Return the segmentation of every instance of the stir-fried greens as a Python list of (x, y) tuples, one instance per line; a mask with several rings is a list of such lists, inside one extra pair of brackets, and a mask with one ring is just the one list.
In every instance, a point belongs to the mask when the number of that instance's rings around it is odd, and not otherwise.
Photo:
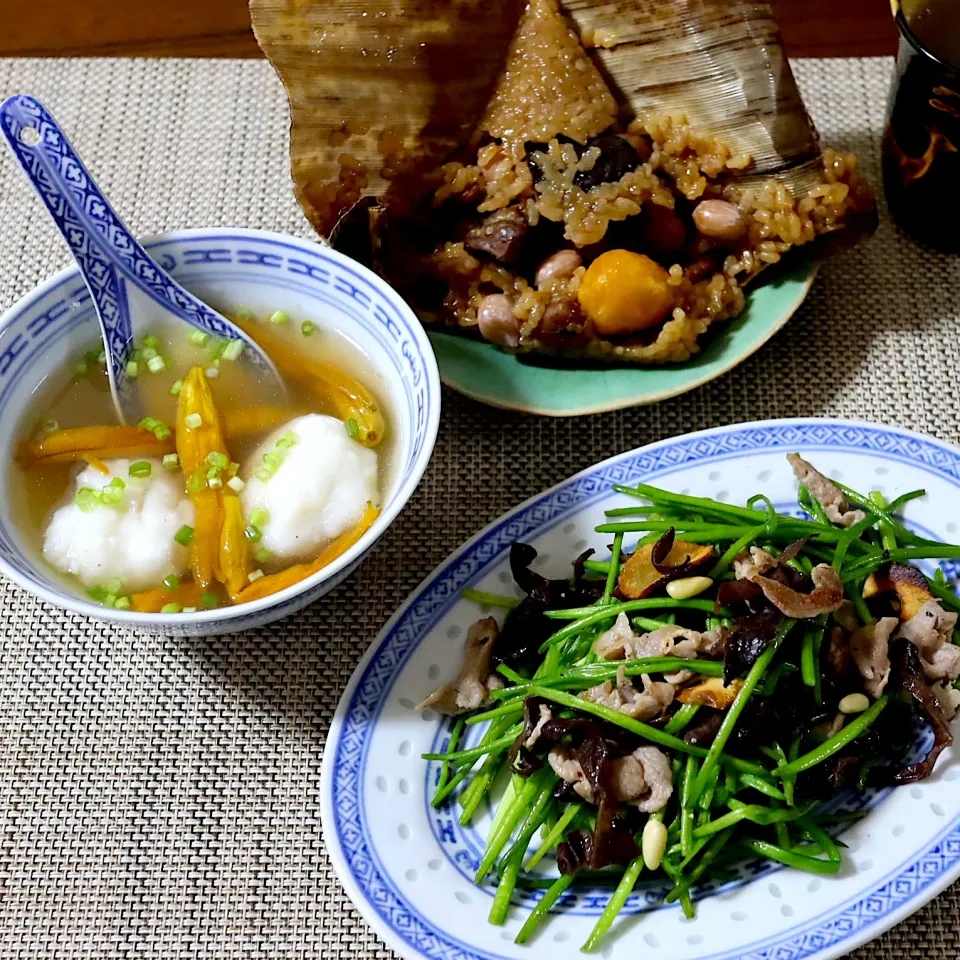
[[(846, 815), (826, 813), (822, 802), (842, 791), (907, 783), (929, 776), (940, 752), (953, 741), (948, 724), (960, 705), (960, 648), (956, 624), (960, 601), (940, 567), (929, 577), (912, 561), (960, 558), (960, 548), (916, 535), (899, 519), (903, 505), (925, 493), (914, 490), (889, 503), (877, 491), (866, 497), (825, 477), (799, 456), (791, 455), (803, 516), (781, 515), (762, 493), (742, 507), (640, 485), (615, 489), (640, 502), (610, 511), (596, 532), (612, 539), (611, 560), (597, 561), (590, 550), (575, 559), (573, 580), (549, 580), (533, 570), (534, 548), (515, 542), (509, 561), (523, 600), (465, 590), (477, 602), (508, 609), (502, 628), (489, 616), (470, 629), (462, 673), (420, 704), (456, 717), (444, 753), (424, 755), (442, 766), (432, 804), (459, 803), (466, 826), (502, 775), (506, 780), (475, 880), (497, 886), (489, 922), (503, 925), (514, 888), (526, 885), (546, 890), (515, 939), (524, 943), (573, 882), (617, 884), (584, 949), (590, 951), (608, 931), (644, 869), (673, 883), (667, 898), (693, 916), (692, 891), (699, 884), (724, 881), (738, 860), (764, 858), (818, 874), (835, 874), (841, 867), (840, 845), (830, 834)], [(917, 750), (914, 719), (932, 728), (932, 744)], [(486, 723), (479, 745), (462, 749), (467, 727)], [(549, 854), (555, 855), (559, 875), (533, 870)], [(629, 554), (624, 540), (640, 537)]]

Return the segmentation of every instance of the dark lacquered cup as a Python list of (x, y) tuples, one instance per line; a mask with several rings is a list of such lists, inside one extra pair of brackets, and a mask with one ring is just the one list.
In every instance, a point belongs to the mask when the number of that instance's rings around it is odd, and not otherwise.
[(894, 78), (890, 94), (882, 151), (885, 192), (892, 215), (899, 225), (919, 241), (946, 252), (960, 252), (960, 65), (949, 63), (918, 38), (901, 10), (897, 17), (900, 39)]

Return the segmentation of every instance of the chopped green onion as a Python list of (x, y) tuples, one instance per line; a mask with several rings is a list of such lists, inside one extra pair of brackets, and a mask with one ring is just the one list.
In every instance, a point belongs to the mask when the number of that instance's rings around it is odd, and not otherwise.
[(113, 606), (116, 609), (130, 609), (131, 602), (128, 596), (120, 596), (114, 601)]
[(122, 590), (123, 584), (122, 580), (119, 578), (112, 578), (102, 585), (103, 587), (108, 594), (117, 595)]
[(152, 432), (158, 440), (163, 440), (171, 437), (171, 431), (163, 422), (152, 417), (146, 417), (138, 423), (138, 427)]
[(210, 338), (209, 334), (197, 329), (193, 329), (187, 333), (187, 338), (190, 343), (200, 347), (205, 346)]
[(349, 418), (344, 424), (345, 430), (348, 436), (352, 439), (356, 439), (359, 435), (360, 431), (358, 422), (353, 418)]
[(256, 524), (249, 523), (246, 527), (244, 532), (246, 539), (253, 543), (259, 542), (262, 537), (262, 532)]
[(174, 602), (164, 604), (161, 608), (160, 613), (165, 614), (173, 614), (180, 613), (182, 610), (181, 604)]
[(106, 364), (106, 354), (104, 350), (101, 350), (97, 356), (97, 362), (105, 366)]
[(266, 509), (259, 507), (255, 507), (251, 512), (249, 518), (250, 523), (262, 528), (269, 520), (269, 515)]
[(130, 477), (139, 478), (145, 478), (150, 477), (152, 470), (152, 465), (146, 461), (137, 461), (129, 465), (128, 473)]
[(219, 375), (219, 370), (216, 366), (212, 366), (207, 368), (205, 372), (208, 379), (216, 379)]
[(99, 504), (99, 499), (96, 492), (92, 488), (86, 487), (82, 487), (77, 492), (74, 498), (74, 502), (83, 512), (88, 513), (93, 511)]
[(298, 443), (298, 436), (292, 432), (288, 432), (277, 441), (273, 450), (263, 455), (261, 465), (255, 472), (255, 476), (265, 482), (274, 476), (284, 461), (290, 449)]
[(259, 547), (254, 553), (254, 558), (256, 562), (262, 564), (267, 562), (272, 557), (272, 553), (264, 547)]
[(143, 337), (142, 343), (145, 348), (157, 349), (161, 345), (159, 340), (155, 335), (149, 334)]
[(256, 569), (248, 575), (248, 582), (253, 583), (264, 576), (264, 572), (260, 569)]
[(98, 496), (101, 503), (107, 505), (115, 505), (122, 501), (126, 484), (121, 478), (115, 477), (105, 486), (101, 490)]
[(204, 592), (201, 598), (201, 604), (204, 608), (209, 609), (217, 607), (220, 605), (221, 600), (218, 594), (210, 592)]
[(239, 320), (246, 320), (248, 321), (253, 319), (253, 313), (248, 307), (240, 307), (232, 313)]
[(216, 476), (208, 478), (207, 482), (207, 486), (212, 489), (218, 489), (223, 487), (223, 480)]
[(233, 476), (228, 480), (226, 485), (235, 492), (238, 493), (244, 489), (245, 485), (244, 481), (237, 476)]
[(147, 361), (154, 359), (158, 356), (158, 351), (153, 347), (146, 347), (141, 350), (140, 354), (143, 359)]
[(230, 462), (228, 469), (228, 476), (232, 478), (237, 476), (240, 467), (239, 463), (235, 462)]
[(75, 364), (74, 369), (76, 375), (81, 376), (87, 373), (88, 369), (88, 366), (85, 361), (80, 361)]
[(229, 361), (238, 361), (245, 348), (245, 343), (239, 339), (229, 340), (224, 348), (222, 354), (222, 359)]
[(178, 529), (173, 538), (177, 543), (187, 548), (192, 542), (194, 534), (194, 529), (191, 525), (184, 524)]
[(170, 471), (174, 471), (179, 468), (179, 459), (178, 454), (174, 453), (163, 455), (162, 462), (163, 467)]
[(289, 316), (285, 311), (279, 310), (269, 316), (269, 322), (275, 324), (283, 324), (289, 320)]
[(186, 416), (184, 422), (188, 429), (198, 429), (202, 424), (202, 418), (200, 414), (196, 413), (191, 413)]
[(171, 386), (169, 392), (170, 396), (179, 396), (182, 388), (182, 379), (177, 379)]
[(223, 453), (219, 451), (212, 451), (207, 455), (206, 460), (207, 464), (219, 470), (227, 468), (230, 459)]
[(139, 366), (137, 362), (132, 359), (125, 364), (125, 372), (128, 377), (133, 378), (137, 378), (139, 371)]
[(148, 360), (147, 366), (149, 371), (154, 374), (162, 373), (166, 368), (166, 363), (163, 357), (157, 356)]
[(108, 595), (106, 590), (102, 587), (96, 587), (88, 590), (87, 595), (96, 602), (103, 603)]
[(316, 332), (317, 328), (316, 324), (308, 320), (303, 322), (301, 325), (301, 332), (304, 337), (308, 337), (312, 335)]
[(173, 573), (169, 573), (162, 581), (165, 588), (170, 591), (179, 586), (181, 581), (179, 576)]
[(188, 493), (193, 494), (198, 494), (206, 487), (207, 478), (202, 470), (197, 470), (186, 479), (186, 488)]
[(193, 606), (186, 606), (182, 608), (182, 613), (193, 613), (197, 612), (197, 607)]

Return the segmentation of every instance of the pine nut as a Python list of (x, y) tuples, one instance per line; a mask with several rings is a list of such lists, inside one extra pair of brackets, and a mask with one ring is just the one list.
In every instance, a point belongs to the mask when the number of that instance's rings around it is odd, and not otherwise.
[(671, 581), (666, 586), (666, 591), (671, 598), (679, 600), (692, 598), (700, 594), (713, 585), (712, 579), (705, 576), (694, 576)]
[(867, 696), (862, 693), (851, 693), (842, 698), (838, 705), (839, 712), (846, 715), (862, 713), (870, 707), (870, 702)]
[(644, 827), (641, 840), (642, 854), (645, 866), (651, 870), (656, 870), (660, 865), (666, 849), (667, 841), (667, 829), (660, 820), (650, 817)]

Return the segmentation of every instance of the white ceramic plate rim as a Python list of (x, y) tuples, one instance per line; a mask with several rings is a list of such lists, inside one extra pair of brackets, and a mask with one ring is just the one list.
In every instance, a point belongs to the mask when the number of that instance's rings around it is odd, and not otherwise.
[[(434, 585), (442, 576), (494, 530), (555, 492), (620, 461), (657, 448), (699, 438), (755, 429), (765, 430), (781, 427), (811, 427), (819, 425), (829, 428), (888, 432), (929, 445), (950, 449), (952, 456), (960, 456), (960, 452), (945, 442), (902, 427), (833, 418), (787, 418), (726, 425), (693, 432), (657, 441), (599, 462), (524, 501), (494, 520), (455, 550), (425, 578), (389, 620), (361, 658), (338, 703), (325, 744), (321, 770), (320, 812), (325, 843), (336, 873), (349, 897), (362, 916), (388, 945), (406, 960), (423, 960), (427, 956), (406, 941), (387, 923), (355, 882), (334, 827), (333, 804), (333, 768), (337, 745), (344, 731), (344, 719), (354, 694), (370, 662), (401, 619)], [(906, 898), (902, 904), (867, 923), (857, 931), (821, 949), (802, 954), (804, 960), (834, 960), (869, 942), (922, 907), (960, 877), (959, 859), (936, 879)], [(898, 877), (958, 829), (956, 823), (950, 823), (923, 849), (914, 851), (900, 866)], [(822, 919), (783, 931), (783, 936), (799, 934), (822, 925)], [(861, 891), (849, 900), (858, 902), (870, 894), (871, 890)], [(489, 956), (482, 948), (476, 948), (477, 957)], [(840, 910), (846, 902), (832, 905), (831, 910)], [(533, 960), (540, 954), (532, 948), (529, 954)], [(879, 881), (883, 884), (893, 879), (888, 876)], [(784, 952), (783, 957), (793, 957), (792, 953)], [(729, 958), (740, 955), (728, 953)]]
[[(406, 504), (421, 480), (431, 457), (438, 432), (441, 402), (440, 380), (434, 351), (422, 326), (405, 302), (373, 272), (327, 245), (278, 232), (245, 228), (210, 227), (177, 230), (137, 238), (148, 250), (152, 244), (222, 236), (267, 240), (315, 249), (327, 257), (340, 262), (373, 285), (383, 290), (402, 312), (408, 315), (410, 332), (420, 347), (429, 384), (428, 388), (437, 398), (437, 403), (432, 405), (421, 448), (410, 472), (372, 526), (352, 547), (321, 571), (277, 593), (242, 605), (186, 614), (158, 614), (109, 610), (97, 604), (63, 593), (59, 593), (24, 577), (0, 556), (0, 574), (51, 605), (97, 620), (106, 620), (131, 627), (164, 627), (174, 631), (187, 625), (224, 623), (237, 619), (248, 619), (265, 610), (282, 605), (337, 575), (358, 561), (383, 534)], [(15, 318), (72, 276), (80, 277), (77, 266), (68, 266), (47, 279), (23, 296), (0, 317), (0, 331), (8, 326)]]

